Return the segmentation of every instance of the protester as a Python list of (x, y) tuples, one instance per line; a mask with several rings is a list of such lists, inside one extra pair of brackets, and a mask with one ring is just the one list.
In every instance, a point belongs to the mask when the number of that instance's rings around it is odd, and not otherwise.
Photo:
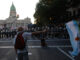
[(45, 40), (46, 40), (46, 36), (47, 34), (46, 33), (42, 33), (41, 36), (40, 41), (41, 39), (41, 46), (43, 47), (47, 47), (47, 44)]
[[(28, 32), (23, 32), (25, 30), (21, 27), (18, 28), (18, 31), (15, 37), (14, 37), (14, 48), (16, 52), (16, 56), (17, 56), (18, 60), (29, 60), (29, 58), (28, 58), (28, 51), (26, 45), (28, 44), (26, 43), (27, 41), (28, 36), (35, 35), (35, 34), (39, 34), (45, 32), (45, 30), (43, 31), (32, 32), (32, 33), (29, 32), (29, 33)], [(20, 42), (20, 40), (23, 40), (21, 43), (23, 42), (24, 43), (24, 46), (23, 49), (22, 49), (21, 45), (19, 45), (20, 43), (19, 42)], [(21, 37), (23, 37), (22, 39)], [(19, 39), (21, 39), (19, 40)], [(21, 35), (22, 35), (22, 36)], [(24, 39), (24, 40), (23, 39)], [(18, 48), (17, 48), (18, 47)]]

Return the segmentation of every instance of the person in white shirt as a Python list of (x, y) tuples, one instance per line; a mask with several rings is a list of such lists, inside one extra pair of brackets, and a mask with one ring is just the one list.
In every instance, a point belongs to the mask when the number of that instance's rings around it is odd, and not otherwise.
[(18, 30), (17, 34), (15, 35), (13, 45), (14, 43), (14, 49), (15, 49), (18, 60), (29, 60), (28, 55), (28, 50), (26, 49), (28, 49), (25, 44), (25, 47), (23, 50), (16, 49), (15, 46), (17, 35), (22, 32), (24, 33), (22, 35), (24, 39), (24, 41), (26, 45), (27, 39), (28, 37), (35, 34), (38, 34), (46, 32), (45, 30), (43, 31), (31, 32), (33, 33), (27, 32), (23, 32), (25, 30), (21, 27), (19, 27)]

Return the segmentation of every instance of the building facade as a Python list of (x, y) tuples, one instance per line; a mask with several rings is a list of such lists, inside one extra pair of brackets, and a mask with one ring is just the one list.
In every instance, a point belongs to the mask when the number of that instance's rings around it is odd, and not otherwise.
[(10, 8), (10, 13), (8, 18), (4, 20), (0, 20), (0, 29), (4, 28), (15, 29), (16, 29), (21, 26), (25, 28), (27, 28), (28, 24), (32, 24), (31, 21), (30, 17), (29, 19), (28, 17), (22, 20), (18, 20), (19, 15), (17, 15), (16, 10), (16, 9), (13, 3), (12, 2), (12, 6)]

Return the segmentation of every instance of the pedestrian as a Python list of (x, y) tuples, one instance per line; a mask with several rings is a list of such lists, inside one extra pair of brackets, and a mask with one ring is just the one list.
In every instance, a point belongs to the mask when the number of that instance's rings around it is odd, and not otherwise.
[(47, 44), (45, 40), (46, 40), (46, 35), (45, 34), (47, 33), (42, 33), (41, 36), (41, 40), (40, 38), (41, 42), (41, 46), (43, 47), (47, 47)]
[[(18, 60), (29, 60), (28, 55), (28, 50), (27, 49), (29, 48), (26, 47), (27, 43), (27, 38), (32, 35), (39, 34), (44, 32), (46, 31), (40, 31), (29, 33), (31, 32), (24, 32), (24, 30), (21, 26), (20, 28), (19, 26), (18, 31), (14, 38), (14, 48), (16, 52), (16, 57), (17, 55)], [(21, 44), (20, 42), (21, 40)], [(21, 46), (22, 46), (22, 47), (21, 48)]]

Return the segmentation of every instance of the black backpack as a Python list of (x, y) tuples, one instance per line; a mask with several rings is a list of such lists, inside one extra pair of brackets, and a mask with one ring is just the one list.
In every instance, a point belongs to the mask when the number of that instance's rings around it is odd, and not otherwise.
[(15, 45), (15, 49), (23, 50), (25, 48), (25, 44), (23, 36), (22, 37), (23, 32), (22, 32), (18, 34), (16, 40)]

